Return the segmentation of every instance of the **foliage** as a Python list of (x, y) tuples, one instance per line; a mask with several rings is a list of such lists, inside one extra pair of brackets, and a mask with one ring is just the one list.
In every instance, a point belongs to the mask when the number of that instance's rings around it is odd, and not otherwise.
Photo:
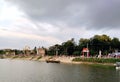
[(102, 55), (107, 55), (109, 53), (115, 52), (116, 50), (120, 50), (120, 42), (118, 38), (114, 37), (113, 39), (108, 36), (104, 34), (102, 35), (96, 35), (88, 39), (84, 38), (80, 38), (79, 42), (80, 43), (76, 44), (73, 37), (72, 39), (62, 43), (62, 44), (59, 45), (57, 44), (54, 45), (49, 47), (48, 51), (47, 49), (47, 54), (53, 56), (51, 55), (56, 55), (56, 47), (58, 51), (58, 55), (70, 55), (68, 56), (73, 55), (82, 55), (82, 49), (87, 47), (87, 43), (88, 45), (88, 46), (90, 53), (91, 56), (94, 56), (99, 54), (99, 50), (103, 51), (102, 52)]
[(0, 50), (0, 55), (6, 54), (5, 53), (5, 51), (4, 50)]
[(34, 47), (33, 52), (34, 50), (34, 54), (37, 54), (37, 47)]
[(14, 49), (16, 50), (11, 50), (14, 51), (16, 55), (21, 54), (23, 54), (23, 52), (24, 51), (20, 50)]
[(88, 62), (101, 63), (113, 63), (120, 62), (120, 59), (110, 58), (76, 58), (71, 61), (73, 61), (80, 62), (78, 61)]
[(80, 51), (75, 51), (74, 50), (73, 55), (79, 56), (80, 55)]
[(63, 42), (61, 45), (57, 44), (48, 48), (50, 49), (47, 51), (48, 54), (52, 56), (52, 55), (56, 55), (56, 51), (58, 51), (58, 55), (72, 55), (74, 53), (75, 49), (75, 45), (76, 45), (73, 38), (72, 39), (67, 41), (68, 42)]

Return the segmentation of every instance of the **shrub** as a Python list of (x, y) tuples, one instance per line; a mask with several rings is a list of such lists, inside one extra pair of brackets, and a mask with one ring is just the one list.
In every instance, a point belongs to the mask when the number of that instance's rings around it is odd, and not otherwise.
[(120, 62), (120, 59), (112, 58), (75, 58), (71, 61), (76, 61), (77, 62), (81, 61), (85, 62), (89, 62), (102, 63), (113, 63)]

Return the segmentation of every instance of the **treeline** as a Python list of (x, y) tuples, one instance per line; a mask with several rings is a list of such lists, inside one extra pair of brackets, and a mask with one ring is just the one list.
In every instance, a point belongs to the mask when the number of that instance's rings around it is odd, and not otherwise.
[(78, 45), (74, 40), (74, 38), (72, 38), (72, 39), (62, 43), (61, 45), (57, 44), (54, 45), (49, 47), (48, 51), (47, 49), (47, 54), (50, 55), (70, 55), (68, 56), (75, 55), (82, 55), (82, 49), (87, 47), (87, 44), (90, 52), (90, 54), (91, 56), (98, 55), (100, 49), (102, 51), (102, 55), (108, 55), (108, 53), (111, 53), (117, 51), (115, 50), (120, 50), (120, 42), (118, 38), (116, 37), (112, 38), (106, 35), (96, 35), (88, 39), (84, 38), (82, 38), (80, 39)]
[(0, 55), (9, 54), (14, 54), (18, 55), (19, 54), (23, 54), (23, 51), (22, 50), (12, 49), (14, 50), (10, 49), (1, 49), (0, 51)]

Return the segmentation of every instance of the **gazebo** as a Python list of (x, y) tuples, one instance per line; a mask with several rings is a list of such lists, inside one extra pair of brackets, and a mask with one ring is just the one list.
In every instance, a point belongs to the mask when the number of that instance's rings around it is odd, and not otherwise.
[(87, 48), (83, 48), (82, 53), (84, 57), (86, 52), (87, 56), (88, 58), (89, 56), (89, 49)]

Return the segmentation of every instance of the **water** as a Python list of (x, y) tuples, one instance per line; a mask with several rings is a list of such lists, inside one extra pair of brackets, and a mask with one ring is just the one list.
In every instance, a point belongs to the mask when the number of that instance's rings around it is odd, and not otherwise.
[(113, 68), (102, 67), (98, 66), (85, 65), (81, 65), (63, 64), (57, 64), (41, 62), (34, 61), (16, 60), (9, 60), (3, 59), (1, 60), (0, 61), (0, 82), (120, 82), (120, 71), (117, 71)]

